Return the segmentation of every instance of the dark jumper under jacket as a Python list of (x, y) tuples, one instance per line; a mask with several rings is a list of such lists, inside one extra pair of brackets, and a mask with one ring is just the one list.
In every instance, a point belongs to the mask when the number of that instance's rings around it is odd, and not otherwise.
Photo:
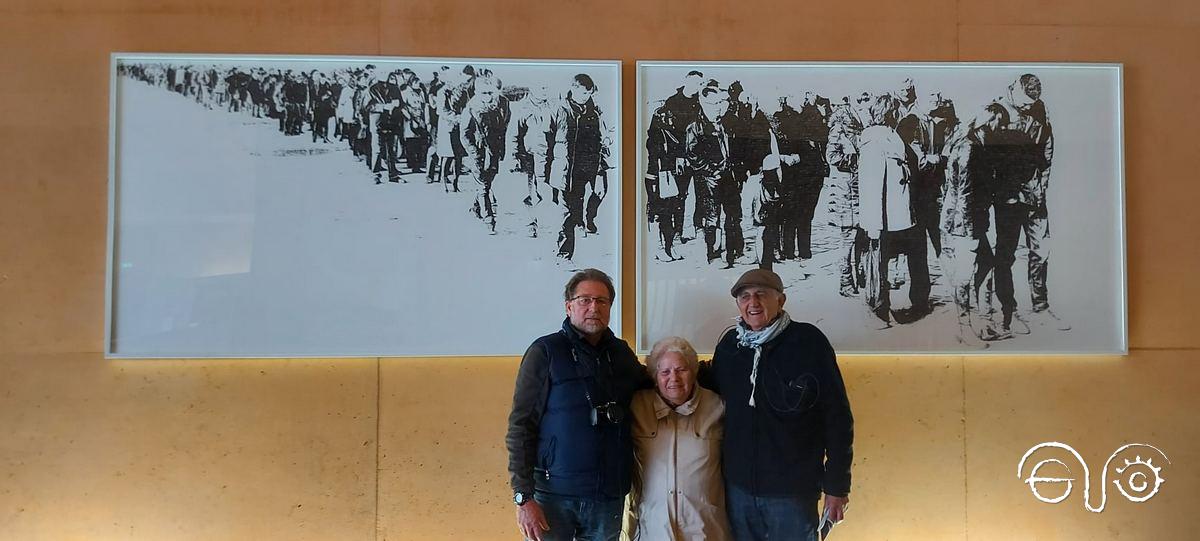
[(701, 371), (702, 383), (720, 394), (726, 405), (722, 460), (726, 482), (759, 496), (796, 496), (817, 498), (822, 493), (844, 497), (850, 492), (853, 431), (853, 420), (844, 385), (833, 349), (821, 331), (811, 324), (792, 321), (782, 333), (764, 345), (759, 364), (754, 406), (749, 405), (754, 349), (738, 346), (736, 328), (727, 332), (717, 346), (711, 364)]

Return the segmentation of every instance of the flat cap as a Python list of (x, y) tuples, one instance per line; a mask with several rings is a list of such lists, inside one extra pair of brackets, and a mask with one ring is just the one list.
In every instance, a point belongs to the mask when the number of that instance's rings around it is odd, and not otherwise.
[(782, 293), (784, 288), (781, 278), (775, 272), (768, 270), (759, 268), (750, 270), (744, 273), (736, 282), (730, 290), (732, 296), (737, 297), (740, 290), (749, 286), (758, 286), (772, 288)]

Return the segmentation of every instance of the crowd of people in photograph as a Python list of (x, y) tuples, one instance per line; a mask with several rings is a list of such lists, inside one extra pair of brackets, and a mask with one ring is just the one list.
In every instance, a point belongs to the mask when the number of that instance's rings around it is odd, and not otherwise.
[[(932, 313), (929, 247), (933, 251), (958, 314), (961, 342), (979, 344), (1029, 332), (1029, 320), (1061, 330), (1071, 328), (1050, 309), (1046, 278), (1049, 265), (1047, 191), (1055, 145), (1038, 76), (1024, 73), (979, 111), (959, 112), (952, 100), (936, 91), (920, 96), (912, 79), (905, 79), (894, 91), (843, 97), (835, 102), (811, 92), (783, 96), (774, 104), (761, 104), (738, 80), (724, 84), (693, 70), (652, 115), (646, 135), (647, 165), (645, 177), (648, 219), (657, 232), (656, 260), (666, 263), (683, 259), (679, 245), (703, 237), (708, 264), (772, 266), (790, 261), (801, 266), (814, 255), (813, 222), (824, 189), (832, 211), (840, 294), (860, 298), (885, 325), (914, 322)], [(1022, 232), (1027, 251), (1030, 310), (1018, 312), (1012, 271)], [(893, 309), (889, 292), (907, 281), (910, 302), (908, 307)], [(750, 253), (744, 231), (754, 229), (758, 247)], [(748, 197), (751, 216), (743, 217), (743, 199)]]
[(407, 183), (413, 174), (423, 174), (427, 184), (440, 184), (447, 193), (467, 190), (475, 194), (469, 210), (492, 234), (496, 234), (497, 202), (492, 184), (500, 173), (516, 173), (524, 180), (525, 232), (537, 238), (540, 203), (548, 199), (561, 213), (556, 255), (565, 261), (574, 258), (577, 237), (599, 233), (595, 219), (608, 190), (612, 134), (593, 98), (598, 88), (590, 76), (582, 73), (557, 84), (506, 87), (489, 67), (437, 65), (424, 79), (409, 67), (390, 69), (372, 64), (323, 71), (191, 64), (121, 63), (119, 73), (194, 99), (205, 107), (278, 120), (278, 131), (287, 136), (301, 136), (307, 127), (313, 143), (346, 144), (356, 158), (368, 167), (376, 184)]

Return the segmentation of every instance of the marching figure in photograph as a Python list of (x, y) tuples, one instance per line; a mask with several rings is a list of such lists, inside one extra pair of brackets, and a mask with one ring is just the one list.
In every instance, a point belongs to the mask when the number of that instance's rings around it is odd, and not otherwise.
[(1070, 329), (1070, 325), (1057, 316), (1050, 308), (1047, 285), (1050, 251), (1048, 244), (1050, 233), (1046, 195), (1048, 190), (1054, 147), (1054, 137), (1044, 103), (1041, 99), (1042, 86), (1039, 78), (1032, 74), (1024, 74), (1010, 85), (1005, 96), (997, 101), (1009, 111), (1010, 129), (1020, 132), (1028, 138), (1021, 141), (1028, 158), (1033, 164), (1032, 169), (1022, 173), (1022, 185), (1018, 195), (1018, 202), (1029, 215), (1020, 226), (1024, 233), (1028, 257), (1028, 280), (1031, 296), (1032, 315), (1035, 321), (1064, 331)]
[(399, 133), (401, 120), (401, 96), (395, 73), (390, 73), (385, 80), (377, 80), (369, 88), (365, 107), (369, 113), (369, 124), (373, 129), (376, 149), (375, 158), (372, 168), (376, 184), (381, 184), (381, 175), (386, 170), (389, 182), (398, 183), (402, 180), (396, 167), (397, 153), (397, 137)]
[(505, 136), (510, 116), (508, 100), (501, 93), (501, 81), (493, 75), (476, 77), (474, 84), (474, 96), (468, 103), (461, 117), (463, 147), (466, 151), (466, 164), (475, 183), (476, 193), (471, 211), (487, 225), (490, 233), (496, 234), (496, 220), (495, 201), (491, 186), (499, 170), (499, 163), (505, 153)]
[(982, 317), (979, 294), (982, 283), (987, 277), (987, 267), (980, 265), (980, 254), (991, 254), (985, 237), (989, 228), (988, 203), (989, 180), (991, 172), (985, 145), (995, 131), (1007, 121), (1006, 112), (1000, 106), (992, 105), (975, 118), (965, 123), (959, 122), (953, 104), (946, 102), (938, 113), (952, 128), (945, 141), (945, 174), (941, 213), (939, 222), (942, 249), (939, 260), (956, 309), (959, 341), (966, 345), (978, 345), (976, 338), (988, 341), (1000, 338), (999, 332)]
[(616, 292), (608, 275), (596, 269), (586, 269), (573, 275), (564, 289), (566, 317), (560, 330), (537, 339), (526, 351), (518, 370), (506, 440), (514, 501), (518, 507), (517, 521), (524, 538), (540, 541), (600, 540), (616, 541), (620, 534), (625, 495), (630, 491), (633, 454), (629, 408), (634, 392), (650, 386), (648, 375), (628, 344), (608, 329), (610, 311)]
[(952, 127), (953, 104), (938, 93), (932, 93), (924, 103), (924, 110), (914, 112), (901, 119), (896, 131), (912, 150), (915, 157), (910, 185), (913, 218), (916, 225), (924, 230), (936, 254), (940, 254), (942, 246), (938, 224), (939, 204), (946, 175), (946, 163), (944, 157), (947, 137)]
[(826, 150), (827, 160), (833, 167), (831, 174), (832, 198), (839, 234), (838, 272), (839, 276), (839, 294), (845, 297), (857, 297), (865, 283), (865, 274), (862, 268), (862, 257), (865, 252), (865, 238), (859, 225), (859, 138), (864, 128), (865, 108), (871, 99), (865, 92), (852, 103), (848, 96), (831, 112), (829, 142)]
[(725, 218), (726, 247), (725, 252), (726, 269), (739, 262), (745, 254), (746, 245), (743, 230), (744, 226), (742, 214), (743, 196), (742, 192), (749, 177), (762, 174), (764, 161), (772, 152), (770, 121), (760, 108), (757, 100), (750, 92), (745, 92), (741, 82), (735, 81), (729, 85), (729, 110), (723, 120), (731, 130), (730, 153), (735, 183), (719, 194)]
[(328, 131), (329, 119), (335, 117), (340, 85), (327, 79), (325, 75), (316, 70), (312, 70), (310, 77), (312, 81), (312, 87), (310, 94), (312, 101), (310, 107), (312, 111), (312, 142), (317, 142), (319, 137), (325, 143), (330, 143)]
[[(293, 74), (290, 69), (285, 73), (282, 91), (285, 107), (285, 135), (300, 135), (306, 115), (309, 99), (309, 86)], [(257, 80), (251, 79), (248, 85)]]
[(740, 541), (775, 539), (816, 541), (818, 527), (817, 502), (823, 492), (825, 512), (835, 524), (844, 518), (849, 499), (854, 421), (834, 350), (823, 333), (813, 325), (792, 320), (783, 307), (787, 299), (781, 278), (771, 270), (755, 269), (742, 274), (730, 290), (740, 314), (735, 327), (724, 334), (717, 345), (710, 365), (701, 373), (703, 383), (724, 398), (725, 420), (721, 448), (728, 515), (734, 538)]
[(585, 223), (585, 202), (591, 208), (593, 197), (597, 208), (607, 186), (605, 173), (608, 148), (605, 143), (606, 133), (601, 117), (601, 112), (592, 98), (598, 89), (591, 77), (586, 74), (577, 74), (574, 79), (561, 108), (559, 119), (553, 122), (555, 131), (553, 156), (550, 160), (550, 185), (561, 192), (562, 225), (558, 237), (558, 257), (570, 261), (574, 256), (576, 247), (575, 232), (576, 227), (587, 227), (587, 232), (596, 232), (594, 225)]
[(819, 104), (815, 95), (807, 91), (799, 112), (785, 98), (781, 98), (780, 109), (772, 118), (775, 129), (781, 166), (781, 181), (784, 199), (784, 216), (781, 226), (780, 249), (783, 259), (792, 259), (802, 262), (812, 258), (811, 240), (812, 224), (825, 179), (829, 172), (825, 154), (829, 131), (823, 98)]
[(427, 99), (425, 87), (410, 68), (404, 68), (401, 72), (401, 109), (403, 124), (401, 133), (403, 154), (408, 172), (413, 173), (420, 173), (424, 172), (429, 142), (428, 120), (426, 115)]
[(439, 170), (445, 191), (460, 192), (459, 185), (461, 158), (465, 153), (461, 140), (460, 118), (473, 93), (475, 73), (474, 68), (468, 65), (460, 71), (448, 71), (445, 85), (438, 100), (439, 113), (438, 136), (436, 143), (436, 150), (441, 162)]
[(655, 112), (648, 128), (646, 145), (648, 160), (646, 178), (648, 201), (649, 222), (658, 221), (662, 253), (658, 257), (664, 261), (673, 261), (682, 258), (674, 253), (673, 246), (676, 240), (683, 242), (683, 225), (684, 209), (689, 189), (690, 178), (685, 163), (685, 131), (700, 115), (699, 92), (703, 83), (703, 74), (698, 71), (691, 71), (686, 75), (682, 84)]
[[(549, 167), (551, 160), (556, 158), (550, 153), (555, 149), (565, 152), (565, 132), (560, 139), (558, 131), (561, 119), (557, 114), (562, 111), (560, 104), (551, 101), (548, 88), (543, 85), (531, 88), (525, 100), (521, 104), (519, 114), (514, 112), (515, 125), (513, 146), (514, 158), (518, 163), (518, 167), (526, 176), (526, 196), (523, 201), (528, 215), (528, 233), (531, 238), (536, 238), (538, 233), (537, 212), (544, 197), (539, 189), (541, 184), (549, 184)], [(549, 196), (557, 203), (561, 196), (556, 188), (548, 188), (555, 192)], [(565, 160), (565, 156), (558, 156), (558, 160)]]
[(685, 340), (678, 337), (668, 337), (656, 342), (646, 360), (648, 371), (657, 388), (638, 391), (634, 396), (631, 407), (635, 462), (630, 512), (625, 531), (634, 541), (668, 541), (689, 540), (726, 541), (732, 539), (725, 507), (724, 483), (721, 468), (722, 422), (725, 406), (718, 394), (696, 385), (698, 362), (696, 350)]
[(438, 138), (440, 121), (439, 117), (441, 108), (440, 104), (445, 102), (443, 90), (446, 86), (446, 82), (442, 75), (449, 73), (449, 66), (444, 65), (432, 72), (431, 79), (426, 88), (426, 123), (428, 127), (428, 146), (426, 160), (426, 177), (428, 185), (440, 181), (437, 176), (441, 166), (438, 151)]
[[(695, 181), (694, 191), (697, 210), (707, 250), (707, 263), (719, 259), (723, 251), (718, 246), (717, 230), (724, 210), (724, 220), (727, 239), (740, 234), (740, 198), (729, 194), (740, 189), (734, 174), (731, 158), (731, 144), (732, 134), (725, 118), (729, 104), (727, 91), (721, 89), (715, 80), (710, 80), (700, 92), (701, 113), (685, 130), (685, 148), (686, 166)], [(738, 208), (731, 208), (736, 201)], [(731, 233), (730, 229), (736, 229), (737, 233)], [(732, 261), (726, 266), (732, 267)]]
[[(870, 239), (866, 264), (868, 279), (864, 291), (868, 305), (880, 320), (890, 324), (894, 315), (900, 323), (910, 322), (928, 313), (930, 287), (925, 230), (914, 222), (911, 182), (915, 153), (903, 141), (890, 122), (896, 101), (884, 94), (876, 98), (869, 110), (871, 125), (862, 131), (860, 138), (859, 183), (860, 189), (860, 224)], [(906, 256), (909, 279), (909, 298), (912, 306), (906, 311), (893, 312), (889, 293), (893, 286), (889, 274), (891, 261), (901, 255)]]

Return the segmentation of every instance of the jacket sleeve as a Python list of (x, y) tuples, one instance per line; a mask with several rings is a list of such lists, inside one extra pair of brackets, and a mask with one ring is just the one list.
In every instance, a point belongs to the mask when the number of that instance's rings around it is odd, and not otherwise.
[(568, 127), (568, 116), (564, 105), (556, 108), (554, 115), (548, 124), (548, 140), (553, 141), (552, 146), (548, 150), (547, 159), (550, 163), (549, 184), (554, 187), (565, 191), (567, 187), (568, 165), (567, 161)]
[(482, 159), (485, 145), (482, 123), (481, 119), (472, 103), (468, 103), (461, 117), (465, 121), (462, 126), (460, 139), (466, 154), (465, 161), (468, 166), (476, 175), (482, 171)]
[(825, 448), (825, 469), (821, 487), (825, 494), (843, 497), (849, 495), (851, 484), (851, 465), (853, 457), (853, 419), (843, 379), (837, 364), (836, 355), (827, 339), (820, 331), (813, 327), (817, 350), (823, 350), (824, 376), (819, 402), (823, 424)]
[(509, 453), (509, 469), (511, 486), (514, 492), (532, 493), (534, 489), (534, 468), (536, 464), (539, 431), (549, 388), (549, 361), (544, 347), (536, 342), (528, 348), (522, 359), (517, 375), (506, 441), (506, 446)]
[(665, 159), (666, 149), (665, 130), (664, 114), (661, 109), (653, 113), (646, 136), (646, 144), (647, 167), (645, 175), (646, 180), (655, 181), (660, 170), (662, 170), (661, 160)]

